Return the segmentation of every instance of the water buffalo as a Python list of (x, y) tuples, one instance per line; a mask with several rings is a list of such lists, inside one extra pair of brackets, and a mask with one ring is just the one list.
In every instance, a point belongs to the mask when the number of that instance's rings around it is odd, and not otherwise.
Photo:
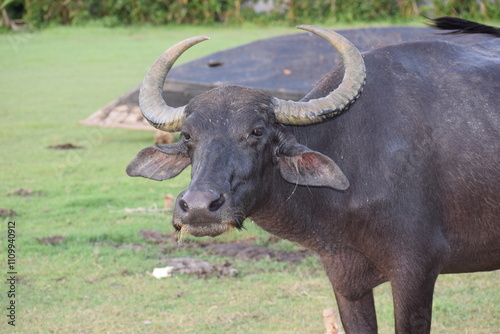
[(361, 55), (351, 43), (330, 30), (309, 26), (301, 27), (329, 41), (342, 56), (344, 66), (331, 71), (300, 102), (284, 101), (257, 90), (235, 86), (218, 87), (192, 99), (185, 107), (168, 107), (161, 95), (164, 79), (175, 61), (187, 48), (207, 38), (195, 37), (175, 45), (158, 58), (144, 80), (140, 95), (141, 111), (152, 125), (167, 132), (181, 131), (181, 140), (174, 144), (146, 147), (132, 160), (127, 169), (128, 175), (160, 180), (171, 179), (191, 164), (191, 184), (178, 196), (173, 215), (173, 224), (177, 230), (197, 236), (216, 236), (233, 228), (239, 229), (247, 217), (272, 234), (298, 243), (318, 253), (333, 287), (346, 333), (377, 333), (377, 326), (372, 289), (383, 282), (390, 281), (394, 300), (396, 333), (430, 333), (434, 284), (439, 274), (495, 270), (500, 268), (500, 41), (495, 38), (479, 44), (461, 45), (440, 41), (414, 42), (380, 48)]

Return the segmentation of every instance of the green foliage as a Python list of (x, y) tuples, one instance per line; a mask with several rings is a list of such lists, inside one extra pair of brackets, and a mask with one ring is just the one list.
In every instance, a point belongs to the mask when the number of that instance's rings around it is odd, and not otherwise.
[(432, 6), (429, 10), (431, 14), (437, 17), (446, 15), (453, 16), (458, 16), (467, 19), (475, 19), (479, 18), (486, 19), (498, 19), (500, 16), (500, 0), (478, 0), (474, 1), (466, 0), (449, 0), (445, 1), (439, 0), (432, 0)]
[(348, 22), (357, 21), (367, 21), (382, 20), (393, 17), (398, 17), (399, 13), (396, 1), (386, 0), (371, 1), (355, 0), (344, 0), (322, 1), (306, 0), (308, 1), (293, 1), (288, 12), (289, 17), (292, 22), (317, 21), (323, 21), (331, 19), (338, 21)]
[(290, 24), (317, 22), (341, 22), (348, 23), (356, 21), (398, 21), (418, 18), (423, 15), (432, 16), (456, 16), (476, 20), (500, 20), (500, 0), (366, 0), (275, 0), (275, 8), (271, 13), (257, 14), (247, 7), (242, 9), (242, 0), (73, 0), (14, 0), (17, 10), (24, 7), (24, 18), (31, 24), (38, 27), (52, 23), (61, 24), (80, 24), (98, 20), (105, 26), (114, 26), (146, 23), (160, 25), (169, 23), (182, 24), (241, 23), (245, 21), (263, 24), (280, 22)]
[(11, 4), (15, 1), (11, 0), (6, 0), (2, 3), (0, 3), (0, 10), (2, 10), (7, 7), (7, 5)]
[(143, 23), (164, 24), (169, 22), (176, 23), (183, 23), (200, 24), (224, 21), (239, 1), (231, 0), (227, 1), (207, 0), (190, 1), (192, 0), (165, 0), (161, 1), (151, 0), (83, 0), (71, 1), (37, 0), (26, 0), (25, 4), (27, 21), (36, 26), (41, 26), (53, 22), (61, 24), (81, 23), (102, 18), (105, 25), (126, 25)]
[(287, 10), (281, 14), (291, 23), (318, 22), (351, 22), (360, 21), (364, 22), (379, 21), (396, 21), (419, 18), (423, 15), (436, 16), (458, 16), (475, 20), (496, 19), (500, 17), (499, 8), (500, 0), (432, 0), (430, 4), (423, 0), (323, 0), (319, 1), (313, 0), (278, 0)]

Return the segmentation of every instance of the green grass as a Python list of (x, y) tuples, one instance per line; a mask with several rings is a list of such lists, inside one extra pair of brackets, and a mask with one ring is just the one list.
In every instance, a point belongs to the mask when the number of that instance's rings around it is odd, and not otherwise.
[[(0, 208), (15, 209), (18, 283), (16, 301), (17, 308), (16, 331), (24, 333), (324, 333), (321, 311), (334, 305), (333, 293), (317, 258), (313, 256), (298, 265), (282, 264), (269, 260), (249, 262), (219, 257), (196, 248), (186, 249), (147, 243), (139, 235), (140, 228), (172, 231), (169, 214), (126, 213), (124, 208), (162, 207), (164, 194), (177, 195), (189, 182), (188, 173), (162, 183), (126, 176), (125, 167), (140, 149), (152, 143), (152, 132), (84, 127), (76, 124), (112, 100), (139, 84), (150, 65), (161, 52), (175, 42), (194, 35), (210, 35), (212, 39), (195, 47), (180, 59), (184, 62), (220, 50), (254, 40), (296, 31), (287, 27), (262, 28), (245, 25), (237, 28), (203, 27), (137, 27), (109, 29), (98, 27), (56, 27), (34, 33), (3, 33), (0, 39)], [(500, 322), (499, 272), (442, 276), (437, 283), (434, 311), (434, 333), (498, 333)], [(158, 281), (147, 273), (164, 264), (166, 257), (190, 256), (221, 264), (228, 260), (242, 272), (237, 277), (201, 278), (180, 275)], [(255, 243), (285, 250), (297, 248), (286, 241), (270, 242), (269, 236), (251, 223), (247, 223), (247, 230), (220, 237), (226, 241), (255, 237)], [(385, 285), (376, 289), (377, 307), (381, 333), (391, 332), (393, 327), (390, 289)], [(6, 229), (9, 218), (1, 218), (0, 255), (6, 259)], [(53, 246), (40, 244), (36, 238), (63, 235), (67, 241)], [(79, 150), (63, 151), (50, 150), (46, 147), (68, 142), (85, 147)], [(30, 197), (14, 196), (7, 193), (23, 187), (38, 192)], [(12, 330), (1, 311), (0, 331)], [(2, 284), (1, 310), (7, 306), (6, 289)], [(139, 251), (115, 245), (135, 244), (141, 246)], [(6, 261), (1, 260), (0, 271), (7, 273)]]

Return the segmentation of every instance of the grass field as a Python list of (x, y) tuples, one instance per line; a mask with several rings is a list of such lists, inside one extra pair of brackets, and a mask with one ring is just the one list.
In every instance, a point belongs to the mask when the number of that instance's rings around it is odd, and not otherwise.
[[(17, 333), (324, 333), (321, 311), (335, 305), (331, 288), (316, 257), (312, 255), (299, 264), (283, 264), (270, 259), (250, 262), (217, 256), (198, 247), (188, 248), (170, 244), (151, 244), (139, 236), (140, 229), (172, 231), (169, 213), (125, 211), (125, 208), (162, 208), (165, 194), (177, 195), (190, 181), (186, 173), (175, 179), (160, 183), (144, 179), (128, 178), (124, 168), (140, 149), (152, 143), (152, 132), (84, 127), (76, 123), (139, 83), (152, 62), (166, 48), (179, 40), (196, 35), (210, 35), (212, 39), (187, 52), (181, 62), (257, 39), (296, 31), (288, 27), (265, 28), (245, 26), (239, 28), (201, 27), (53, 28), (33, 33), (0, 33), (0, 208), (16, 210), (17, 217), (1, 217), (0, 270), (7, 278), (7, 223), (16, 220), (15, 239), (17, 281), (15, 295)], [(500, 333), (500, 272), (441, 276), (436, 286), (433, 333)], [(237, 277), (202, 278), (184, 275), (158, 280), (148, 274), (172, 257), (195, 257), (218, 265), (228, 261), (241, 272)], [(247, 223), (247, 230), (220, 237), (221, 241), (247, 240), (279, 250), (293, 250), (299, 248), (285, 241), (276, 241), (251, 223)], [(380, 333), (391, 333), (393, 326), (390, 289), (385, 285), (376, 289)], [(0, 332), (13, 332), (14, 328), (7, 323), (8, 284), (0, 286), (1, 303)], [(84, 147), (76, 150), (51, 150), (48, 146), (69, 143)], [(62, 235), (66, 241), (55, 245), (41, 243), (38, 239)], [(11, 193), (19, 189), (30, 189), (32, 194), (16, 195)]]

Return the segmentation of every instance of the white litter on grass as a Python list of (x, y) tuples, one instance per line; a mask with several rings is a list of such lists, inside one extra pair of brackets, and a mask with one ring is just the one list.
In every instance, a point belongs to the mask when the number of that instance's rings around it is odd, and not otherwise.
[(158, 279), (169, 277), (171, 277), (173, 274), (174, 267), (170, 266), (166, 266), (168, 267), (160, 268), (154, 268), (153, 272), (152, 273), (153, 276)]

